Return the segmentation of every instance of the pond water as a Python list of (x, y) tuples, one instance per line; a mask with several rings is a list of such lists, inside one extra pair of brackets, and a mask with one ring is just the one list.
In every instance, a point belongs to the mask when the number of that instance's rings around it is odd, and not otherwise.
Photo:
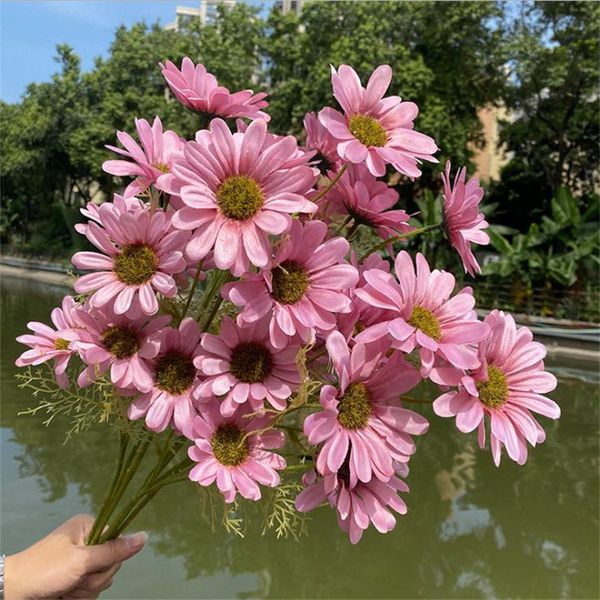
[[(123, 567), (105, 598), (585, 598), (599, 598), (598, 552), (598, 365), (551, 364), (561, 383), (553, 397), (563, 408), (560, 422), (543, 421), (548, 441), (530, 453), (529, 462), (522, 468), (507, 460), (497, 470), (488, 452), (478, 451), (474, 437), (459, 434), (450, 420), (432, 419), (430, 433), (418, 442), (418, 451), (411, 461), (409, 511), (385, 537), (370, 529), (355, 548), (337, 528), (333, 512), (324, 507), (313, 513), (308, 536), (296, 542), (250, 531), (243, 540), (218, 529), (214, 534), (199, 514), (198, 499), (191, 484), (183, 483), (163, 491), (137, 519), (137, 528), (150, 532), (150, 543), (138, 556)], [(100, 427), (62, 445), (64, 428), (58, 422), (44, 428), (41, 417), (17, 416), (18, 412), (35, 401), (16, 386), (14, 360), (22, 348), (13, 341), (29, 320), (47, 321), (50, 309), (57, 304), (64, 290), (5, 276), (2, 282), (2, 445), (1, 546), (4, 553), (14, 552), (29, 544), (75, 513), (96, 511), (108, 483), (116, 451), (116, 439)]]

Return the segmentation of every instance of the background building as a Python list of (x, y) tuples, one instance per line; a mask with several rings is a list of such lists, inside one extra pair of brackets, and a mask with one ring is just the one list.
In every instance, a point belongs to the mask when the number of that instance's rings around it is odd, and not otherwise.
[(234, 6), (237, 0), (200, 0), (198, 8), (179, 6), (176, 7), (176, 20), (165, 25), (165, 29), (178, 31), (183, 24), (192, 20), (199, 20), (202, 26), (213, 23), (216, 19), (218, 6), (223, 4), (230, 8)]
[(300, 14), (302, 7), (302, 0), (278, 0), (277, 4), (284, 15), (291, 12), (295, 12), (296, 14)]
[(475, 165), (475, 174), (481, 181), (499, 180), (501, 171), (511, 157), (501, 148), (499, 137), (500, 121), (511, 121), (511, 116), (503, 106), (493, 106), (489, 105), (480, 109), (478, 115), (483, 127), (484, 146), (481, 148), (471, 147), (474, 153), (473, 158), (473, 162)]

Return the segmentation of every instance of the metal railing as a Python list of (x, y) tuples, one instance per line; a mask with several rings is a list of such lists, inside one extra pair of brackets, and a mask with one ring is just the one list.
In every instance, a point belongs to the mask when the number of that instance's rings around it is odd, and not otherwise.
[(578, 290), (557, 290), (549, 288), (520, 288), (514, 285), (479, 282), (474, 287), (478, 307), (491, 309), (496, 308), (524, 314), (556, 319), (598, 324), (600, 320), (600, 291)]

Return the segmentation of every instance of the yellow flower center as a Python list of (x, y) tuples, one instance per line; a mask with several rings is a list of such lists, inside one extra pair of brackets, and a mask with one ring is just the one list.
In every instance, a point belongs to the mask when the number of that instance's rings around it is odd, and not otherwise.
[(222, 213), (228, 218), (236, 220), (246, 220), (254, 216), (259, 210), (263, 204), (264, 198), (260, 188), (255, 180), (245, 175), (235, 175), (227, 178), (221, 183), (217, 189), (216, 195), (218, 204)]
[(352, 430), (361, 429), (367, 425), (372, 410), (370, 393), (367, 388), (362, 382), (349, 385), (345, 393), (338, 403), (338, 421), (344, 428)]
[(143, 244), (131, 244), (123, 247), (120, 252), (114, 259), (114, 265), (113, 270), (119, 280), (123, 283), (130, 285), (140, 285), (148, 282), (157, 271), (159, 262), (156, 253), (150, 246)]
[(57, 338), (54, 343), (55, 349), (60, 350), (68, 350), (70, 342), (69, 341), (62, 338)]
[(442, 335), (440, 323), (434, 315), (427, 309), (421, 306), (415, 306), (408, 321), (409, 324), (415, 327), (434, 340), (438, 342), (441, 340)]
[(222, 425), (214, 432), (211, 438), (211, 446), (215, 457), (218, 462), (227, 466), (236, 466), (242, 463), (247, 457), (249, 453), (249, 444), (247, 438), (244, 437), (244, 432), (237, 426), (231, 423)]
[(112, 354), (119, 359), (131, 357), (139, 350), (140, 344), (137, 332), (132, 327), (124, 326), (111, 326), (104, 331), (101, 337), (101, 341), (104, 347)]
[(282, 304), (294, 304), (300, 300), (304, 295), (309, 285), (309, 279), (306, 270), (298, 264), (291, 261), (285, 261), (272, 271), (272, 295), (275, 300)]
[(479, 400), (485, 405), (490, 408), (499, 408), (505, 403), (508, 397), (508, 387), (506, 377), (502, 371), (493, 365), (488, 365), (488, 382), (477, 382), (476, 386), (479, 393)]
[(172, 351), (158, 358), (154, 368), (156, 385), (159, 389), (170, 393), (176, 395), (180, 394), (187, 390), (192, 384), (196, 375), (196, 371), (191, 358), (177, 351)]
[(350, 118), (348, 127), (353, 136), (364, 145), (368, 147), (383, 147), (387, 142), (387, 136), (385, 130), (382, 126), (375, 118), (365, 115), (357, 114)]
[(157, 169), (163, 173), (168, 173), (169, 171), (169, 166), (163, 163), (157, 163), (152, 166)]
[(271, 374), (273, 363), (271, 352), (264, 345), (250, 342), (245, 343), (241, 343), (233, 350), (230, 361), (230, 371), (239, 381), (247, 383), (257, 383), (262, 382)]

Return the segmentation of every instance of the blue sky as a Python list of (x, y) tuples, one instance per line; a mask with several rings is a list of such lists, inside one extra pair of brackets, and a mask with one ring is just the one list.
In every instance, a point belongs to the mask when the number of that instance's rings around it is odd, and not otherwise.
[(129, 26), (141, 20), (151, 24), (158, 20), (163, 24), (174, 20), (176, 5), (198, 6), (198, 0), (0, 0), (0, 37), (1, 43), (0, 80), (0, 99), (9, 102), (17, 102), (29, 83), (47, 81), (57, 70), (58, 65), (54, 60), (56, 44), (69, 43), (81, 58), (83, 70), (91, 69), (95, 56), (106, 55), (116, 28), (122, 24)]

